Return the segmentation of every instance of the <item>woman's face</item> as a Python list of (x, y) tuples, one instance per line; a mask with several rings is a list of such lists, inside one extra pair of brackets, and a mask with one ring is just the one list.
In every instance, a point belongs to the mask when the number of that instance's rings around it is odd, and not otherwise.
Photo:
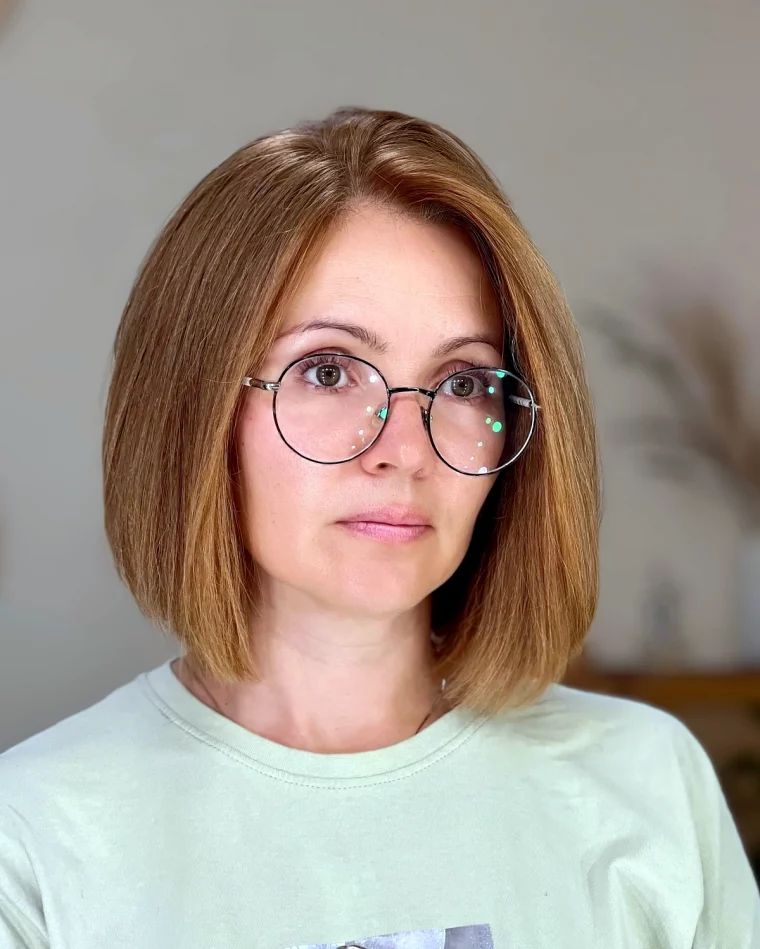
[[(251, 388), (236, 432), (245, 501), (245, 530), (248, 549), (259, 566), (270, 595), (280, 586), (332, 610), (376, 616), (399, 614), (418, 605), (455, 572), (466, 552), (478, 513), (496, 476), (471, 477), (450, 469), (435, 453), (424, 428), (420, 408), (429, 401), (418, 393), (394, 393), (381, 436), (361, 455), (341, 464), (318, 464), (299, 456), (280, 437), (273, 418), (271, 393)], [(410, 220), (383, 209), (364, 207), (345, 217), (286, 313), (281, 333), (257, 377), (276, 382), (284, 368), (297, 358), (326, 350), (361, 357), (379, 369), (389, 386), (433, 387), (446, 376), (472, 366), (500, 366), (503, 328), (498, 305), (478, 255), (466, 236), (453, 228)], [(311, 367), (304, 380), (310, 387), (344, 383), (344, 370), (329, 366), (325, 373)], [(313, 392), (332, 412), (342, 393)], [(423, 527), (394, 527), (386, 522), (423, 521)]]

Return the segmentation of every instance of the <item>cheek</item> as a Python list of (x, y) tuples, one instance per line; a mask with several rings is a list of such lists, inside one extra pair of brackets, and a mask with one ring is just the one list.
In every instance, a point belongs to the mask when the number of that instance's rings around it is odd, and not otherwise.
[(285, 445), (275, 427), (270, 404), (256, 398), (241, 416), (236, 433), (242, 487), (246, 537), (250, 553), (263, 567), (270, 554), (298, 546), (299, 537), (305, 535), (325, 494), (319, 483), (320, 467), (306, 462)]
[(471, 533), (479, 513), (487, 497), (495, 482), (493, 478), (479, 477), (469, 477), (453, 473), (446, 491), (441, 494), (445, 498), (443, 516), (450, 526), (451, 530), (456, 532), (458, 541), (467, 540)]
[(439, 497), (444, 499), (440, 509), (442, 526), (441, 533), (441, 573), (436, 586), (450, 578), (463, 562), (471, 543), (477, 518), (495, 482), (492, 478), (471, 478), (455, 474)]

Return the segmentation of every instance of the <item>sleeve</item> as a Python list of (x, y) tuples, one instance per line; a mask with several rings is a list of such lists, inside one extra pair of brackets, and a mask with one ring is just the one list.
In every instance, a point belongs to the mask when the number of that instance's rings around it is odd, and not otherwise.
[(48, 949), (49, 943), (44, 930), (44, 919), (39, 891), (33, 867), (23, 835), (23, 825), (16, 819), (12, 808), (0, 806), (0, 949)]
[(692, 949), (760, 949), (760, 894), (745, 851), (712, 762), (703, 747), (687, 728), (679, 723), (678, 755), (685, 775), (697, 842), (701, 858), (704, 890), (702, 911), (698, 923)]

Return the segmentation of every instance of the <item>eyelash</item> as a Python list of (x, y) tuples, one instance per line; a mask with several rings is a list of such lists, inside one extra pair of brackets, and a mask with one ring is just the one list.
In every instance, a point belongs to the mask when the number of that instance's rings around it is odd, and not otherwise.
[[(459, 372), (470, 371), (474, 369), (477, 370), (478, 368), (477, 364), (465, 362), (452, 364), (452, 367), (445, 374), (441, 376), (441, 381)], [(484, 372), (480, 373), (476, 372), (471, 374), (485, 385), (487, 385), (488, 379)]]
[(336, 355), (319, 355), (312, 357), (305, 357), (300, 364), (300, 368), (304, 371), (311, 368), (324, 365), (340, 365), (344, 368), (347, 368), (347, 362), (351, 357)]

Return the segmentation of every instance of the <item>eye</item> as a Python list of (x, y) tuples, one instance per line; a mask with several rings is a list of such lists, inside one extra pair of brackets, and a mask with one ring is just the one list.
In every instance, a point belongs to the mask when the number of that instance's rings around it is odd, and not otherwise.
[[(339, 385), (344, 371), (341, 367), (334, 365), (320, 365), (308, 371), (306, 375), (309, 381), (316, 381), (319, 385), (327, 387), (334, 387)], [(313, 379), (309, 378), (312, 374), (315, 378)]]
[(466, 398), (471, 396), (475, 388), (475, 381), (469, 376), (458, 376), (451, 380), (449, 384), (451, 393), (454, 396)]
[(304, 383), (316, 389), (327, 390), (340, 390), (352, 385), (352, 381), (350, 371), (352, 367), (350, 359), (342, 359), (336, 356), (307, 358), (298, 364), (297, 371)]
[(441, 387), (441, 394), (454, 398), (463, 399), (469, 399), (477, 397), (485, 393), (485, 385), (481, 377), (476, 370), (471, 370), (454, 374), (444, 381)]

